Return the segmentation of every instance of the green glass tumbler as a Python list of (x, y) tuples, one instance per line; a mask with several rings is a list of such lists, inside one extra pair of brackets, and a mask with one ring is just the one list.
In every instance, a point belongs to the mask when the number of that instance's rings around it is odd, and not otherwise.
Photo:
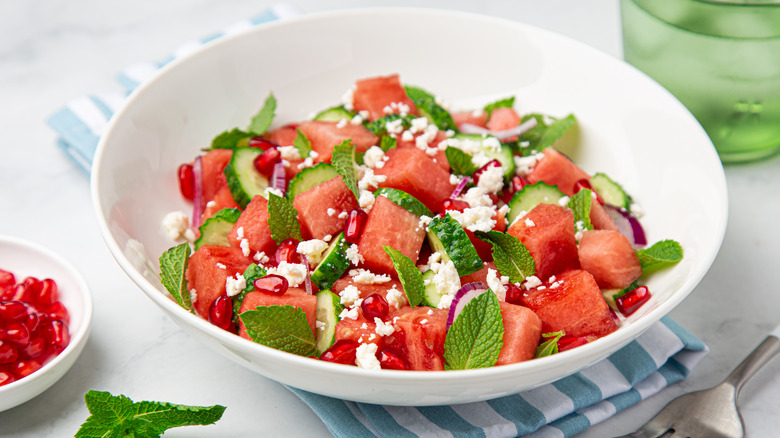
[(621, 12), (624, 56), (626, 61), (649, 75), (671, 92), (690, 110), (709, 135), (723, 163), (743, 162), (765, 158), (780, 151), (780, 0), (763, 1), (673, 0), (621, 0)]

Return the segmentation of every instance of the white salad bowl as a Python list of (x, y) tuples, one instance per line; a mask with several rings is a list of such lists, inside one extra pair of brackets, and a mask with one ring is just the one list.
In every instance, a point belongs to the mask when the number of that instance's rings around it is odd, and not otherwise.
[[(437, 405), (485, 400), (525, 390), (565, 377), (603, 358), (631, 341), (680, 303), (705, 275), (721, 245), (726, 226), (727, 204), (724, 171), (710, 141), (691, 114), (662, 87), (629, 65), (573, 40), (520, 23), (460, 13), (417, 9), (374, 9), (318, 14), (262, 26), (241, 34), (224, 37), (165, 67), (159, 74), (135, 91), (113, 119), (98, 148), (92, 175), (92, 194), (102, 234), (116, 260), (143, 292), (184, 329), (225, 356), (273, 380), (308, 391), (349, 400), (392, 405)], [(512, 365), (474, 370), (437, 372), (373, 371), (309, 359), (262, 346), (221, 330), (178, 306), (166, 293), (159, 280), (158, 256), (174, 244), (160, 226), (167, 212), (192, 210), (178, 193), (176, 170), (181, 163), (190, 162), (219, 132), (236, 127), (245, 128), (271, 90), (278, 100), (276, 125), (306, 119), (311, 113), (337, 104), (356, 79), (399, 72), (403, 83), (422, 87), (448, 101), (453, 108), (479, 108), (489, 102), (514, 95), (519, 113), (539, 112), (555, 116), (576, 115), (579, 126), (560, 140), (558, 147), (588, 172), (605, 172), (624, 186), (646, 213), (641, 217), (650, 243), (667, 238), (680, 242), (686, 255), (680, 264), (646, 278), (654, 297), (609, 336), (559, 354)]]
[(14, 237), (0, 235), (0, 268), (13, 273), (18, 283), (28, 275), (42, 280), (48, 278), (55, 280), (58, 289), (59, 299), (69, 312), (70, 319), (69, 328), (70, 341), (68, 346), (58, 355), (38, 370), (26, 377), (0, 387), (0, 412), (13, 408), (39, 395), (55, 383), (69, 370), (81, 353), (88, 339), (92, 316), (92, 298), (87, 284), (81, 275), (70, 263), (48, 248)]

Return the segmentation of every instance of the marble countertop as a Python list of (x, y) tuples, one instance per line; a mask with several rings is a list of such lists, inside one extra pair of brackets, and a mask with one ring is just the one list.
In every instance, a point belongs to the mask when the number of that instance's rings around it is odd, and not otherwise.
[[(119, 90), (113, 78), (125, 65), (160, 58), (185, 41), (195, 39), (264, 10), (271, 2), (243, 0), (184, 0), (119, 2), (95, 0), (40, 0), (25, 2), (0, 1), (0, 199), (0, 233), (25, 238), (52, 248), (75, 264), (92, 288), (95, 308), (92, 334), (76, 365), (60, 381), (37, 398), (0, 414), (0, 436), (29, 437), (71, 437), (88, 415), (82, 396), (91, 388), (126, 394), (136, 400), (158, 400), (197, 405), (223, 404), (229, 408), (215, 426), (173, 429), (165, 436), (329, 436), (322, 422), (295, 396), (281, 386), (231, 362), (196, 341), (179, 328), (139, 291), (114, 261), (99, 234), (91, 203), (88, 178), (55, 147), (55, 135), (43, 121), (66, 101), (85, 94)], [(616, 436), (634, 430), (674, 396), (719, 383), (780, 321), (780, 290), (770, 277), (780, 266), (780, 235), (776, 219), (780, 216), (780, 156), (757, 163), (726, 167), (729, 204), (729, 223), (721, 251), (704, 280), (671, 316), (710, 346), (711, 351), (688, 379), (584, 432), (581, 437)], [(449, 8), (517, 20), (576, 38), (615, 57), (621, 57), (619, 2), (605, 0), (489, 1), (417, 1), (299, 0), (288, 2), (302, 12), (369, 6), (417, 6)], [(749, 436), (775, 436), (780, 422), (780, 360), (769, 364), (742, 392), (741, 405)]]

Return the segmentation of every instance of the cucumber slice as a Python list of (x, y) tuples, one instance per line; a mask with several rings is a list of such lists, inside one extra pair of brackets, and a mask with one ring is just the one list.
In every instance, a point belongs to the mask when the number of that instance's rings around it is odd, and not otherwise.
[(452, 130), (457, 132), (457, 126), (449, 112), (435, 102), (437, 98), (421, 88), (410, 86), (405, 86), (406, 93), (414, 103), (421, 115), (427, 118), (429, 122), (435, 125), (441, 130)]
[(540, 181), (534, 184), (525, 186), (518, 192), (514, 195), (508, 205), (510, 210), (507, 216), (507, 223), (511, 225), (522, 212), (528, 212), (537, 205), (543, 203), (558, 204), (559, 200), (566, 195), (555, 186), (544, 183)]
[(411, 195), (401, 190), (387, 187), (383, 187), (378, 189), (374, 192), (374, 196), (377, 197), (381, 195), (385, 196), (393, 202), (411, 212), (419, 217), (424, 215), (432, 218), (434, 214), (420, 201)]
[(448, 214), (443, 217), (437, 217), (432, 220), (428, 226), (427, 237), (432, 250), (441, 253), (443, 261), (452, 260), (458, 272), (461, 277), (477, 271), (483, 267), (483, 263), (465, 231), (459, 223)]
[(237, 208), (224, 208), (208, 219), (199, 227), (200, 232), (200, 236), (194, 243), (196, 250), (205, 245), (226, 246), (230, 246), (227, 236), (242, 212)]
[(514, 177), (515, 171), (515, 164), (511, 147), (510, 147), (500, 142), (500, 149), (497, 151), (492, 147), (485, 145), (485, 140), (491, 138), (498, 142), (497, 138), (490, 136), (485, 136), (478, 134), (456, 134), (453, 138), (463, 141), (472, 141), (480, 144), (480, 148), (483, 153), (490, 158), (498, 160), (501, 164), (504, 171), (504, 177), (505, 181), (509, 181)]
[(423, 298), (423, 304), (432, 307), (437, 308), (442, 296), (438, 291), (433, 281), (433, 278), (435, 274), (431, 269), (425, 271), (422, 275), (423, 281), (429, 281), (425, 286)]
[(264, 152), (261, 148), (251, 147), (237, 147), (234, 150), (230, 163), (225, 167), (224, 171), (227, 181), (228, 186), (234, 199), (239, 206), (244, 209), (254, 196), (263, 194), (268, 185), (268, 179), (257, 170), (254, 165), (254, 160)]
[(297, 195), (340, 175), (332, 164), (324, 163), (319, 163), (314, 166), (302, 169), (289, 183), (287, 193), (287, 197), (292, 200)]
[(338, 122), (343, 119), (350, 120), (357, 114), (347, 110), (342, 106), (335, 107), (329, 108), (321, 112), (314, 116), (313, 120), (318, 121)]
[(334, 282), (340, 278), (350, 265), (346, 252), (348, 245), (344, 239), (344, 233), (342, 232), (332, 240), (329, 246), (323, 255), (321, 261), (311, 274), (311, 281), (320, 289), (328, 289), (332, 286)]
[(336, 294), (329, 290), (325, 289), (316, 294), (317, 301), (316, 308), (316, 321), (323, 324), (316, 331), (316, 348), (320, 354), (324, 353), (334, 342), (336, 325), (340, 319), (339, 316), (344, 307), (340, 302), (340, 297)]
[(631, 197), (626, 193), (620, 185), (603, 173), (597, 173), (590, 179), (590, 183), (593, 189), (604, 202), (611, 205), (628, 209), (630, 208), (632, 201)]

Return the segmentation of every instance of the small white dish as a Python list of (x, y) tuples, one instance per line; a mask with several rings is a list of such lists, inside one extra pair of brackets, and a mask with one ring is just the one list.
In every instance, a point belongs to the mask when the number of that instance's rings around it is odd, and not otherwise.
[(88, 338), (92, 316), (92, 301), (88, 285), (79, 272), (66, 260), (49, 249), (16, 237), (0, 236), (0, 268), (13, 273), (18, 282), (29, 275), (40, 280), (51, 278), (57, 283), (60, 301), (68, 310), (70, 317), (69, 329), (70, 343), (61, 353), (37, 371), (24, 378), (0, 387), (0, 412), (13, 408), (39, 395), (60, 379), (71, 367), (82, 351)]

